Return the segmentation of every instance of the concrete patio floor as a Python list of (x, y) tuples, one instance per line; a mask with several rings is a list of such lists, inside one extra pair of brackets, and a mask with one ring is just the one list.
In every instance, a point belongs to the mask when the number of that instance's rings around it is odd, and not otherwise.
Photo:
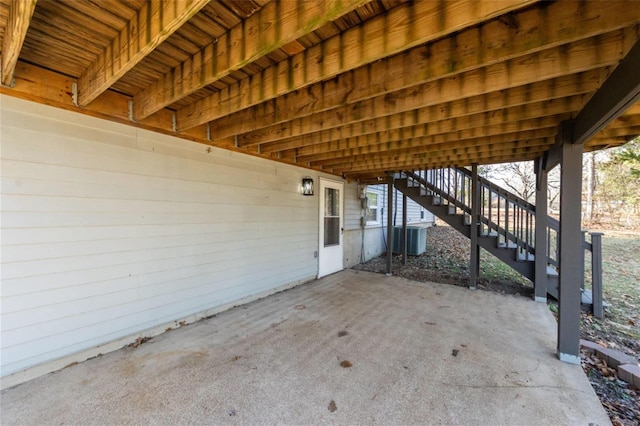
[[(122, 349), (1, 392), (1, 424), (266, 424), (504, 424), (603, 425), (611, 423), (580, 367), (559, 362), (555, 356), (556, 323), (546, 306), (520, 297), (508, 296), (445, 285), (416, 282), (359, 271), (348, 270), (160, 335), (136, 348)], [(341, 367), (342, 361), (349, 361), (352, 367)]]

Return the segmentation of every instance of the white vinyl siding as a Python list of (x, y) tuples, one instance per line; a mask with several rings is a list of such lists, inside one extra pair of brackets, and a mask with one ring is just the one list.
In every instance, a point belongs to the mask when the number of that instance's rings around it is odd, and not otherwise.
[(2, 195), (1, 238), (1, 375), (5, 375), (190, 315), (272, 289), (314, 278), (317, 274), (318, 220), (318, 196), (307, 197), (300, 195), (300, 181), (310, 171), (249, 156), (209, 147), (127, 126), (0, 95), (1, 191)]

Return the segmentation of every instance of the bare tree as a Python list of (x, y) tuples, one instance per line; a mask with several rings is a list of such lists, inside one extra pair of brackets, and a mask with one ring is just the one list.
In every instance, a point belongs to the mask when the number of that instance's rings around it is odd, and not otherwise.
[(594, 195), (596, 184), (596, 173), (595, 169), (596, 165), (594, 153), (586, 153), (584, 156), (584, 167), (586, 167), (586, 180), (585, 185), (586, 195), (585, 218), (586, 222), (592, 223), (594, 218)]
[[(536, 176), (533, 161), (509, 163), (495, 165), (483, 166), (482, 171), (485, 178), (492, 180), (501, 186), (533, 204), (535, 203), (536, 185)], [(560, 171), (558, 166), (548, 173), (548, 186), (547, 203), (551, 210), (558, 210), (557, 202), (559, 198), (560, 176)]]
[(499, 185), (504, 187), (524, 199), (532, 203), (535, 201), (536, 183), (536, 178), (532, 161), (528, 162), (505, 163), (496, 165), (486, 166), (485, 177), (496, 181)]

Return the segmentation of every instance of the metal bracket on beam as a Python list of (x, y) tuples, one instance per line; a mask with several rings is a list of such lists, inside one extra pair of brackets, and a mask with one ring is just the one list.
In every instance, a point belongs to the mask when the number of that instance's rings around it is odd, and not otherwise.
[(176, 113), (174, 112), (172, 112), (171, 120), (172, 122), (172, 129), (174, 133), (177, 133), (177, 122)]
[(76, 82), (75, 82), (73, 83), (72, 84), (72, 101), (73, 105), (77, 107), (79, 106), (78, 101), (78, 87)]
[(211, 141), (211, 132), (210, 123), (207, 123), (206, 128), (206, 137), (207, 141)]
[(0, 86), (9, 88), (13, 88), (15, 85), (15, 75), (13, 76), (9, 85), (5, 85), (1, 83), (2, 79), (2, 74), (0, 70)]
[(133, 100), (129, 100), (128, 103), (128, 117), (131, 122), (135, 122), (133, 112)]
[(238, 138), (237, 133), (234, 137), (234, 142), (235, 148), (239, 148), (238, 143)]

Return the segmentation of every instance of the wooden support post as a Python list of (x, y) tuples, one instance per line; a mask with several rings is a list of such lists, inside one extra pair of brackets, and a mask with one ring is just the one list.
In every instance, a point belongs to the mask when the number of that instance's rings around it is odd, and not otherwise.
[(572, 122), (562, 122), (559, 128), (558, 136), (560, 140), (561, 152), (561, 176), (559, 250), (559, 295), (557, 352), (558, 358), (562, 361), (574, 364), (580, 364), (579, 346), (580, 330), (581, 292), (582, 275), (581, 260), (582, 243), (581, 224), (581, 211), (582, 155), (583, 148), (582, 144), (571, 144)]
[(592, 289), (593, 311), (593, 315), (597, 318), (601, 319), (604, 317), (602, 293), (602, 237), (604, 234), (600, 232), (591, 232), (592, 256)]
[(386, 275), (391, 277), (392, 273), (392, 265), (393, 243), (393, 220), (391, 210), (391, 206), (393, 205), (394, 177), (390, 175), (387, 179), (388, 192), (387, 197), (387, 240), (387, 262)]
[(536, 302), (547, 303), (547, 289), (548, 279), (547, 270), (548, 264), (547, 241), (547, 230), (548, 222), (547, 215), (548, 179), (548, 172), (544, 167), (542, 158), (535, 161), (536, 181), (536, 188), (535, 203), (536, 207), (535, 214), (535, 250), (534, 297)]
[(477, 281), (479, 273), (479, 256), (478, 231), (480, 204), (480, 199), (478, 173), (477, 164), (472, 164), (472, 185), (471, 214), (470, 229), (471, 249), (469, 275), (469, 288), (473, 290), (477, 289)]
[(407, 261), (407, 242), (408, 244), (407, 237), (407, 196), (403, 193), (402, 202), (402, 241), (402, 265), (405, 266)]

